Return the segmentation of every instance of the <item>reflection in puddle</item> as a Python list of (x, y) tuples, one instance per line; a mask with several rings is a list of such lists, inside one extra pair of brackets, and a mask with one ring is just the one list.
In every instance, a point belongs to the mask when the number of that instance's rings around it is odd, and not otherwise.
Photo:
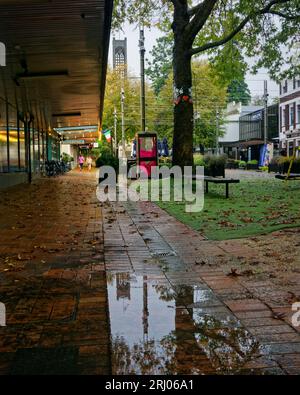
[[(126, 273), (118, 273), (114, 275), (108, 273), (108, 290), (112, 348), (112, 374), (206, 374), (238, 372), (244, 364), (258, 355), (258, 345), (249, 333), (245, 331), (229, 312), (224, 308), (207, 287), (201, 285), (197, 286), (182, 286), (173, 288), (158, 281), (151, 280), (146, 276), (138, 276)], [(207, 308), (220, 305), (220, 315), (206, 312)]]

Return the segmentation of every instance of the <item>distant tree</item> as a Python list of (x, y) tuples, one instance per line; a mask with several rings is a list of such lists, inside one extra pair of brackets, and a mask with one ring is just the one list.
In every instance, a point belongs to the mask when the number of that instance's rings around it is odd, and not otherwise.
[(232, 81), (228, 87), (227, 91), (228, 93), (228, 102), (236, 101), (234, 102), (240, 102), (244, 105), (249, 105), (251, 101), (251, 94), (247, 83), (243, 80), (232, 80)]
[[(125, 138), (129, 140), (133, 139), (136, 133), (141, 130), (140, 109), (140, 83), (138, 79), (135, 79), (133, 75), (128, 74), (128, 78), (122, 78), (119, 72), (108, 68), (107, 75), (104, 107), (103, 120), (103, 125), (113, 131), (114, 123), (114, 111), (116, 108), (117, 116), (117, 138), (119, 142), (121, 139), (121, 89), (124, 88), (125, 99), (124, 103), (125, 121)], [(153, 129), (154, 127), (153, 120), (156, 113), (156, 101), (154, 93), (150, 86), (146, 85), (147, 124), (149, 129)]]
[(172, 69), (172, 38), (169, 34), (164, 36), (160, 37), (156, 40), (156, 45), (154, 45), (152, 50), (150, 53), (152, 60), (147, 59), (146, 75), (150, 78), (155, 94), (158, 95), (165, 83)]
[[(178, 0), (114, 0), (115, 8), (114, 24), (119, 25), (127, 19), (132, 23), (157, 23), (157, 19), (162, 19), (166, 28), (166, 20), (170, 21), (169, 28), (173, 33), (173, 59), (174, 92), (176, 104), (174, 108), (173, 163), (182, 167), (193, 163), (193, 128), (192, 71), (191, 64), (193, 56), (205, 53), (209, 55), (233, 40), (240, 42), (245, 50), (246, 55), (259, 57), (256, 67), (265, 67), (269, 69), (272, 75), (278, 78), (283, 65), (292, 64), (291, 56), (286, 55), (282, 47), (282, 43), (289, 51), (299, 38), (299, 17), (300, 0), (258, 0), (254, 1), (244, 0), (235, 1), (231, 0), (204, 0), (200, 1)], [(291, 73), (300, 73), (300, 64), (293, 66)]]
[[(194, 115), (195, 119), (194, 124), (193, 143), (196, 145), (202, 145), (206, 147), (215, 147), (216, 137), (222, 135), (222, 130), (220, 126), (217, 130), (216, 116), (219, 116), (219, 125), (221, 126), (223, 117), (223, 110), (226, 104), (227, 93), (220, 80), (213, 68), (208, 62), (195, 61), (192, 65), (192, 70), (194, 90)], [(171, 72), (157, 99), (157, 125), (156, 129), (161, 137), (167, 136), (171, 143), (174, 124), (173, 117), (173, 73)]]
[(259, 95), (257, 95), (252, 98), (251, 104), (255, 106), (264, 106), (265, 102), (264, 101), (264, 97)]

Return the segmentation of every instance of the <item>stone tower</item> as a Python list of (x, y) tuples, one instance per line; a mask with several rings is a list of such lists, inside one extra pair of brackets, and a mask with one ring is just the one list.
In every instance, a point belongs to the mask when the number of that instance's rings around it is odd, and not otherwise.
[(113, 37), (113, 66), (114, 70), (119, 70), (124, 78), (127, 74), (127, 37), (123, 40), (117, 40)]

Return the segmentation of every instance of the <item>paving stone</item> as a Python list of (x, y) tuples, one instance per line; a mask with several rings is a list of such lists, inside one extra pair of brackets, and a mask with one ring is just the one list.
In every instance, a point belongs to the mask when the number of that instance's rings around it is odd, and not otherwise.
[[(107, 312), (106, 282), (103, 253), (102, 215), (99, 203), (94, 198), (94, 176), (70, 173), (56, 179), (42, 179), (31, 185), (18, 186), (6, 192), (6, 201), (12, 202), (20, 207), (16, 218), (13, 206), (4, 206), (0, 195), (0, 203), (1, 215), (0, 224), (0, 300), (5, 302), (7, 310), (7, 326), (0, 329), (0, 374), (90, 374), (110, 371), (110, 363), (107, 358), (107, 351), (110, 340)], [(94, 356), (86, 356), (83, 364), (79, 357), (79, 350), (83, 343), (98, 350), (97, 358), (103, 362), (95, 365)], [(11, 254), (15, 264), (22, 267), (15, 271), (5, 272), (5, 263), (1, 258)], [(16, 221), (27, 224), (25, 228), (15, 226), (14, 231), (8, 232), (2, 225)], [(26, 260), (22, 261), (18, 260), (18, 254)]]

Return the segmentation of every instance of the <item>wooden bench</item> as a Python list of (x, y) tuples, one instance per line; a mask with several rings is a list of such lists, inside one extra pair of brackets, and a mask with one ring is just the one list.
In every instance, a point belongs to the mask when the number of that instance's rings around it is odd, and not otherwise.
[(300, 180), (300, 174), (295, 173), (291, 173), (289, 176), (285, 174), (276, 174), (275, 177), (277, 179), (290, 181), (291, 180)]
[(208, 185), (209, 183), (222, 184), (226, 184), (226, 198), (229, 198), (229, 184), (233, 184), (240, 183), (240, 180), (238, 179), (226, 178), (220, 178), (205, 176), (204, 179), (206, 188), (206, 192), (207, 194), (209, 190)]

